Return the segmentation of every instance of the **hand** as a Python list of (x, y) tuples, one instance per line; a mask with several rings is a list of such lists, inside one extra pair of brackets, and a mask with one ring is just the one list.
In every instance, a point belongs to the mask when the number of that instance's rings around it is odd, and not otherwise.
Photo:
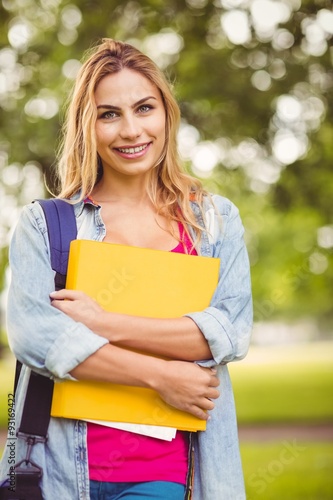
[(74, 320), (82, 323), (95, 333), (99, 334), (99, 328), (101, 325), (101, 317), (105, 311), (100, 307), (98, 303), (83, 292), (64, 289), (63, 290), (52, 292), (50, 295), (51, 301), (51, 305), (69, 316)]
[(157, 382), (155, 388), (165, 402), (176, 408), (189, 413), (203, 420), (208, 420), (209, 416), (206, 410), (212, 410), (215, 405), (211, 400), (218, 398), (220, 393), (217, 389), (219, 382), (215, 368), (204, 368), (192, 362), (174, 361), (166, 361), (166, 369), (162, 375), (161, 380)]

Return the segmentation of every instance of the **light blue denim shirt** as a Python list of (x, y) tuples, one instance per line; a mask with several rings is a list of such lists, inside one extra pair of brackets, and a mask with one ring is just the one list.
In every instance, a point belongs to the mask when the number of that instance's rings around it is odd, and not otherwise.
[[(239, 449), (235, 409), (232, 389), (227, 367), (228, 362), (241, 359), (246, 355), (249, 345), (252, 326), (252, 306), (249, 261), (243, 238), (244, 231), (237, 208), (227, 199), (213, 194), (214, 207), (207, 197), (204, 203), (204, 214), (207, 230), (203, 235), (198, 253), (204, 256), (221, 258), (219, 282), (209, 307), (203, 311), (195, 311), (188, 314), (198, 326), (209, 343), (213, 359), (202, 363), (209, 366), (217, 365), (221, 394), (207, 424), (207, 431), (194, 434), (194, 469), (193, 500), (245, 500), (244, 484)], [(49, 294), (54, 288), (54, 273), (50, 267), (49, 248), (46, 224), (41, 207), (37, 202), (24, 207), (13, 237), (10, 252), (10, 261), (12, 277), (8, 301), (8, 333), (10, 346), (16, 357), (24, 363), (16, 393), (16, 425), (19, 425), (24, 398), (31, 369), (53, 379), (71, 378), (69, 372), (109, 341), (94, 333), (82, 324), (76, 322), (50, 305)], [(51, 417), (47, 444), (38, 443), (33, 447), (31, 459), (43, 468), (42, 488), (45, 500), (89, 500), (89, 479), (87, 453), (87, 431), (85, 422)], [(79, 239), (103, 240), (106, 230), (102, 220), (100, 207), (90, 202), (79, 202), (75, 206)], [(8, 473), (9, 448), (6, 447), (0, 466), (0, 480), (5, 479)], [(18, 438), (15, 445), (15, 457), (18, 462), (25, 457), (26, 447), (25, 442)], [(197, 220), (202, 225), (202, 214), (196, 202), (191, 202)]]

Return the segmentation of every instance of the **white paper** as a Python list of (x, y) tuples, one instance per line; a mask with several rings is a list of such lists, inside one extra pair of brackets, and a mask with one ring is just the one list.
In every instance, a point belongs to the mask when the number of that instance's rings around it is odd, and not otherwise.
[(119, 422), (115, 422), (96, 420), (84, 419), (89, 422), (126, 431), (143, 435), (160, 439), (170, 441), (176, 436), (177, 429), (170, 427), (159, 426), (138, 424), (125, 423)]

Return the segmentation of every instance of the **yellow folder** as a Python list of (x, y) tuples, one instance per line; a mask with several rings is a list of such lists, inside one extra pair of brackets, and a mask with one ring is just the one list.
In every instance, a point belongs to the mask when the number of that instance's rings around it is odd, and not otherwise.
[[(169, 318), (180, 317), (187, 313), (202, 310), (209, 305), (218, 281), (219, 259), (181, 254), (176, 253), (87, 240), (76, 240), (71, 243), (66, 288), (83, 291), (96, 300), (106, 310), (126, 314), (159, 318)], [(51, 412), (54, 417), (101, 420), (173, 427), (182, 430), (205, 430), (206, 422), (197, 418), (188, 413), (175, 409), (164, 402), (156, 391), (146, 388), (91, 381), (64, 381), (55, 383)]]

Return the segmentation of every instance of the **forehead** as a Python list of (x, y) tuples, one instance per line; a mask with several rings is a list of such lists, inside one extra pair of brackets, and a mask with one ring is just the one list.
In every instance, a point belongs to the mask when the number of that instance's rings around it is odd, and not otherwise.
[(112, 104), (116, 106), (129, 104), (130, 105), (148, 96), (154, 97), (161, 101), (161, 96), (157, 87), (142, 74), (132, 70), (125, 68), (119, 72), (105, 76), (98, 84), (95, 91), (95, 97), (96, 105), (105, 104)]

